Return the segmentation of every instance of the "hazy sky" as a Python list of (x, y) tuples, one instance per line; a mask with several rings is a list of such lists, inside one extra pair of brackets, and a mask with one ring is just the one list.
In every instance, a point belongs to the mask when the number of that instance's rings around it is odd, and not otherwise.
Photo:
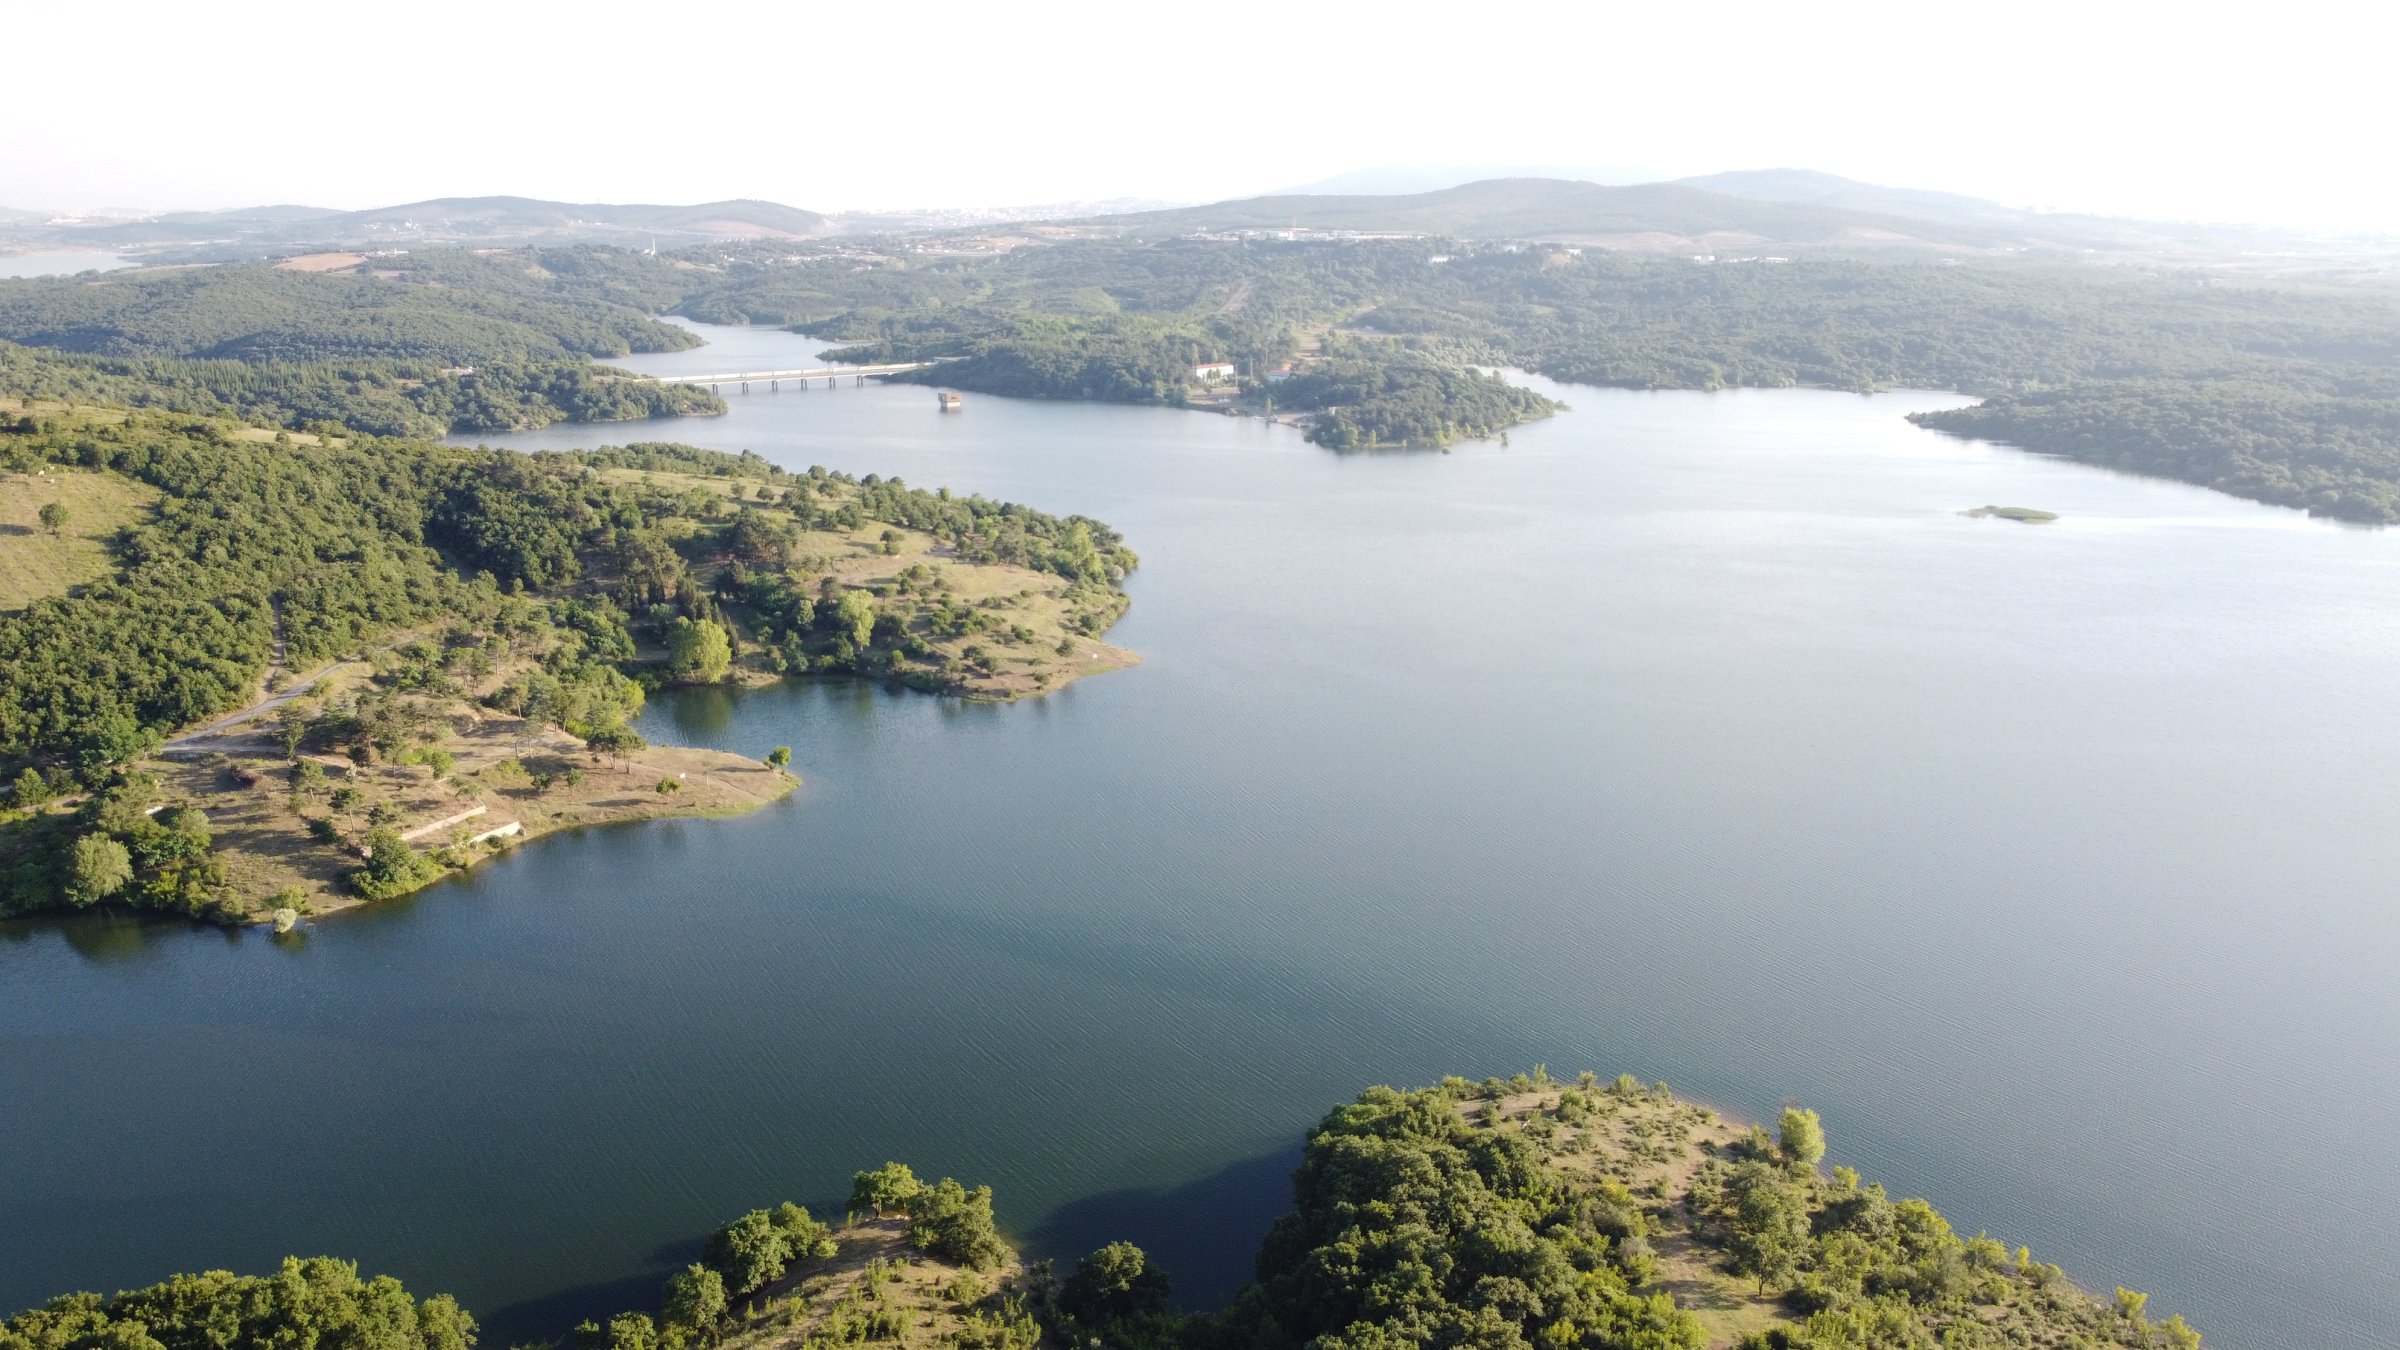
[(796, 3), (521, 4), (435, 0), (392, 6), (131, 0), (101, 7), (33, 4), (0, 18), (9, 88), (0, 149), (0, 205), (42, 208), (231, 206), (276, 201), (353, 208), (445, 195), (506, 193), (584, 201), (696, 201), (748, 195), (816, 209), (1013, 204), (1128, 196), (1194, 201), (1267, 191), (1374, 165), (1414, 162), (1609, 166), (1659, 176), (1790, 165), (2037, 206), (2144, 215), (2400, 230), (2400, 179), (2390, 173), (2392, 7), (2365, 3), (1907, 4), (1305, 3)]

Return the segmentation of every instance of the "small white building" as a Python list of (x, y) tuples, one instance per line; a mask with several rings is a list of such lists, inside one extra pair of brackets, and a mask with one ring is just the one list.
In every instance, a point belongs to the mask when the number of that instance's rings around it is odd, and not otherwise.
[(1234, 380), (1237, 374), (1236, 366), (1230, 362), (1219, 361), (1196, 364), (1191, 369), (1193, 381), (1205, 385), (1222, 383)]

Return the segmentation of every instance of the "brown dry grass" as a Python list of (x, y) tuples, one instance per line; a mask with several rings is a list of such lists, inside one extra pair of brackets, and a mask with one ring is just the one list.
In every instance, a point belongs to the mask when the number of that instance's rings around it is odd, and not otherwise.
[(364, 254), (341, 252), (322, 252), (287, 258), (275, 264), (276, 269), (306, 272), (329, 272), (355, 267), (365, 261)]
[[(438, 779), (425, 765), (355, 764), (329, 756), (312, 756), (326, 771), (326, 784), (304, 794), (293, 791), (283, 755), (253, 735), (228, 737), (204, 757), (155, 763), (170, 800), (195, 804), (207, 815), (236, 890), (258, 903), (288, 886), (298, 886), (318, 914), (363, 904), (343, 883), (359, 862), (355, 847), (370, 827), (369, 812), (384, 804), (404, 832), (481, 805), (486, 813), (414, 842), (420, 852), (467, 866), (530, 839), (564, 829), (670, 817), (723, 816), (744, 813), (790, 793), (798, 781), (757, 761), (717, 751), (655, 745), (622, 762), (595, 756), (566, 734), (453, 700), (445, 703), (446, 732), (435, 743), (456, 760), (452, 774)], [(582, 770), (582, 782), (536, 790), (529, 779), (536, 773), (562, 774), (570, 767)], [(468, 848), (466, 839), (514, 821), (522, 826), (522, 835)], [(308, 829), (310, 817), (333, 819), (343, 834), (340, 843), (321, 842)], [(361, 796), (356, 808), (336, 814), (331, 804), (332, 789), (355, 788)], [(656, 790), (667, 779), (679, 784), (672, 794)]]
[[(1543, 1121), (1558, 1105), (1563, 1089), (1547, 1088), (1501, 1098), (1501, 1128), (1553, 1130), (1543, 1144), (1552, 1164), (1566, 1172), (1615, 1178), (1631, 1189), (1655, 1222), (1650, 1242), (1658, 1260), (1658, 1279), (1643, 1292), (1665, 1292), (1700, 1321), (1711, 1347), (1730, 1347), (1746, 1334), (1790, 1321), (1775, 1297), (1760, 1295), (1753, 1284), (1724, 1268), (1720, 1257), (1693, 1239), (1680, 1206), (1695, 1172), (1709, 1156), (1747, 1135), (1748, 1126), (1737, 1126), (1706, 1106), (1645, 1094), (1627, 1097), (1603, 1090), (1587, 1092), (1599, 1108), (1596, 1117), (1576, 1125)], [(1480, 1122), (1485, 1102), (1463, 1103), (1462, 1116)]]
[[(963, 1270), (911, 1249), (906, 1243), (904, 1219), (862, 1220), (835, 1232), (840, 1252), (827, 1262), (809, 1263), (752, 1298), (739, 1328), (722, 1341), (725, 1350), (771, 1350), (799, 1343), (825, 1327), (843, 1307), (883, 1307), (899, 1314), (900, 1337), (882, 1343), (906, 1348), (952, 1345), (973, 1305), (953, 1296), (958, 1286)], [(1020, 1278), (1022, 1266), (1013, 1255), (1001, 1267), (972, 1274), (975, 1288), (993, 1291)]]

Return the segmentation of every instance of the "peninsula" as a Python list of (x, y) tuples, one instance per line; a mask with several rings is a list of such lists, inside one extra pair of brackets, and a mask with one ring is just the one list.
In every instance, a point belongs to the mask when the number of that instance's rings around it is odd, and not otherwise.
[(0, 487), (12, 519), (0, 545), (9, 609), (0, 616), (0, 914), (111, 903), (230, 923), (297, 918), (407, 893), (529, 837), (587, 824), (748, 811), (791, 792), (790, 747), (759, 746), (757, 757), (647, 744), (630, 724), (650, 691), (670, 685), (752, 683), (808, 674), (869, 678), (968, 699), (1014, 700), (1137, 660), (1100, 639), (1129, 603), (1120, 585), (1138, 559), (1105, 524), (817, 468), (797, 474), (759, 459), (657, 443), (534, 456), (355, 434), (307, 433), (174, 413), (0, 399)]
[[(736, 1216), (710, 1234), (666, 1282), (656, 1305), (583, 1322), (569, 1333), (578, 1350), (822, 1350), (861, 1343), (1010, 1350), (1095, 1346), (1115, 1350), (1369, 1350), (1370, 1346), (1577, 1347), (1587, 1350), (1894, 1350), (2048, 1345), (2196, 1350), (2201, 1337), (2178, 1316), (2152, 1321), (2144, 1293), (2120, 1288), (2105, 1302), (2072, 1285), (2060, 1269), (1981, 1233), (1965, 1238), (1923, 1199), (1895, 1199), (1845, 1166), (1822, 1171), (1827, 1142), (1816, 1112), (1789, 1106), (1772, 1135), (1632, 1078), (1556, 1080), (1535, 1072), (1405, 1092), (1379, 1086), (1329, 1113), (1311, 1134), (1293, 1181), (1294, 1208), (1273, 1224), (1257, 1255), (1258, 1278), (1215, 1311), (1178, 1311), (1169, 1274), (1132, 1243), (1112, 1242), (1060, 1269), (1051, 1259), (1027, 1264), (1003, 1235), (990, 1187), (922, 1179), (900, 1162), (856, 1172), (839, 1223), (790, 1202)], [(261, 1334), (291, 1299), (355, 1322), (374, 1308), (372, 1350), (469, 1350), (477, 1340), (473, 1318), (445, 1295), (415, 1301), (392, 1280), (360, 1281), (354, 1265), (316, 1257), (259, 1280), (214, 1271), (115, 1296), (69, 1295), (0, 1324), (0, 1350), (106, 1343), (136, 1334), (167, 1350), (192, 1350)]]

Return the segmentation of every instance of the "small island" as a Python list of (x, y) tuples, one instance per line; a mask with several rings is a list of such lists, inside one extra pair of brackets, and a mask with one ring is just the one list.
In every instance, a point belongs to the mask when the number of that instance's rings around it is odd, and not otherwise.
[(2026, 507), (1987, 505), (1961, 512), (1963, 516), (1974, 518), (1994, 517), (2024, 523), (2045, 523), (2060, 519), (2056, 513)]
[(808, 674), (863, 678), (965, 699), (1013, 701), (1139, 660), (1100, 638), (1128, 607), (1121, 583), (1139, 560), (1105, 524), (901, 483), (661, 443), (533, 455), (325, 431), (300, 433), (187, 414), (0, 400), (0, 480), (15, 490), (0, 548), (0, 828), (0, 915), (111, 904), (217, 922), (276, 924), (409, 893), (535, 836), (583, 825), (748, 812), (794, 791), (790, 747), (758, 747), (757, 757), (647, 743), (632, 725), (650, 693), (675, 685), (748, 685)]

